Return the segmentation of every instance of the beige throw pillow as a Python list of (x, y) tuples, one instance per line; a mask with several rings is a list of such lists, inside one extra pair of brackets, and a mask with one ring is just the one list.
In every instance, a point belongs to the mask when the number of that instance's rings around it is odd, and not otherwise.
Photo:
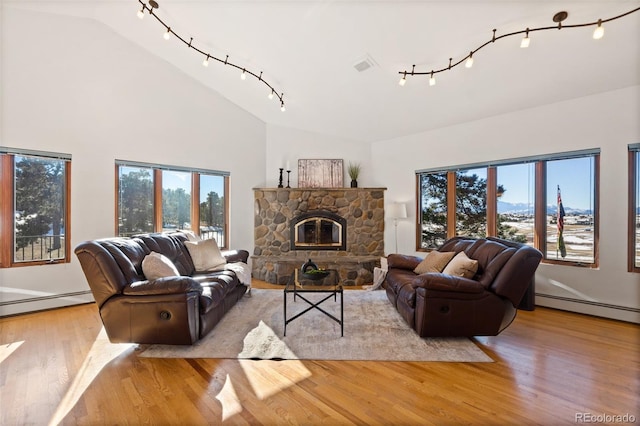
[(451, 261), (455, 254), (455, 252), (446, 252), (432, 251), (418, 264), (414, 270), (414, 273), (419, 274), (427, 273), (432, 272), (442, 272), (447, 264)]
[(151, 280), (171, 276), (178, 276), (180, 275), (174, 264), (165, 256), (156, 252), (152, 252), (144, 258), (142, 262), (142, 268), (144, 276), (149, 280)]
[(184, 244), (189, 252), (195, 267), (196, 271), (210, 271), (223, 270), (226, 264), (226, 260), (219, 249), (215, 239), (207, 239), (193, 242), (189, 241), (185, 241)]
[(478, 261), (468, 258), (464, 252), (460, 252), (450, 261), (442, 272), (445, 274), (459, 276), (466, 278), (473, 278), (477, 272), (478, 266)]

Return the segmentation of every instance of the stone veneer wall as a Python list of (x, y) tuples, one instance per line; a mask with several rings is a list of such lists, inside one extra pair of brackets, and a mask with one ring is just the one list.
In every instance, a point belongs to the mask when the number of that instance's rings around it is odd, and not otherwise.
[[(311, 259), (322, 268), (337, 269), (344, 285), (360, 285), (373, 282), (373, 266), (379, 266), (380, 257), (384, 255), (384, 188), (255, 188), (254, 192), (255, 200), (254, 249), (252, 259), (252, 273), (255, 278), (272, 283), (285, 284), (294, 268), (301, 266), (306, 260)], [(315, 210), (326, 210), (341, 216), (347, 220), (347, 238), (346, 251), (326, 250), (290, 250), (290, 220), (302, 213), (311, 212)]]

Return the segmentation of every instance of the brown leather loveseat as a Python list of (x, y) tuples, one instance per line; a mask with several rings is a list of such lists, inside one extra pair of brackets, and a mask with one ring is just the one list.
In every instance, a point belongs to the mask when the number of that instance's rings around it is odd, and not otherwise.
[[(191, 344), (208, 334), (225, 314), (247, 292), (247, 286), (242, 284), (234, 271), (226, 269), (213, 272), (198, 272), (186, 247), (187, 235), (179, 232), (170, 234), (150, 234), (127, 238), (112, 238), (82, 242), (75, 250), (98, 307), (106, 331), (111, 342), (116, 343), (130, 342), (134, 343)], [(148, 280), (143, 273), (142, 262), (152, 252), (160, 253), (170, 259), (180, 276), (167, 276)], [(228, 263), (247, 262), (249, 253), (245, 250), (220, 252)]]
[[(529, 246), (492, 237), (477, 239), (465, 237), (454, 237), (423, 259), (413, 256), (394, 254), (388, 256), (388, 270), (384, 284), (388, 298), (405, 320), (421, 337), (434, 336), (464, 336), (497, 335), (509, 325), (516, 316), (517, 307), (531, 282), (543, 255), (537, 250)], [(466, 277), (448, 274), (446, 269), (458, 255), (470, 266), (475, 262), (476, 270), (465, 270)], [(431, 268), (431, 272), (417, 274), (414, 270), (433, 254), (436, 259), (445, 258), (437, 268)]]

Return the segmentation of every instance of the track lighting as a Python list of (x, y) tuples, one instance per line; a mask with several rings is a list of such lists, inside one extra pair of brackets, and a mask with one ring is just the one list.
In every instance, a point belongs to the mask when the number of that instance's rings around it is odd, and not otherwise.
[(397, 72), (402, 76), (399, 83), (403, 87), (406, 83), (407, 74), (413, 75), (429, 75), (429, 85), (435, 85), (435, 81), (434, 74), (448, 71), (464, 62), (466, 68), (472, 68), (474, 60), (473, 54), (490, 44), (495, 42), (500, 39), (516, 35), (524, 34), (520, 44), (520, 48), (527, 48), (530, 43), (529, 33), (537, 31), (555, 30), (586, 27), (589, 26), (596, 26), (593, 35), (593, 39), (599, 39), (603, 37), (604, 33), (603, 23), (610, 22), (634, 13), (640, 11), (640, 6), (629, 11), (607, 19), (599, 19), (595, 22), (590, 22), (581, 24), (567, 25), (562, 24), (564, 20), (569, 16), (566, 11), (557, 12), (553, 17), (553, 21), (559, 25), (534, 28), (527, 28), (523, 30), (496, 36), (496, 29), (493, 29), (493, 33), (491, 39), (470, 52), (471, 53), (457, 62), (453, 63), (453, 58), (449, 58), (449, 66), (440, 69), (422, 72), (416, 72), (414, 64), (411, 73), (405, 70)]
[(602, 25), (602, 21), (603, 20), (599, 19), (597, 25), (597, 26), (593, 33), (593, 39), (594, 39), (598, 40), (602, 38), (604, 34), (604, 29)]
[(406, 73), (405, 71), (402, 77), (399, 82), (400, 87), (401, 86), (404, 86), (406, 83)]
[(521, 41), (520, 47), (523, 48), (528, 48), (530, 44), (529, 32), (529, 28), (527, 28), (526, 31), (525, 35)]
[(465, 64), (466, 69), (467, 68), (471, 68), (473, 65), (474, 60), (473, 59), (473, 52), (470, 52), (470, 53)]
[(229, 61), (229, 54), (223, 59), (204, 51), (193, 45), (193, 36), (188, 42), (169, 27), (162, 19), (158, 17), (154, 10), (160, 8), (156, 0), (148, 0), (148, 5), (142, 0), (137, 0), (141, 6), (141, 10), (137, 11), (137, 16), (143, 20), (145, 10), (167, 29), (163, 36), (167, 41), (173, 35), (190, 49), (192, 49), (205, 57), (202, 63), (203, 67), (208, 67), (210, 60), (213, 60), (241, 71), (241, 79), (245, 81), (248, 75), (252, 76), (267, 86), (270, 90), (268, 97), (272, 99), (277, 96), (280, 101), (281, 111), (285, 112), (285, 107), (283, 99), (284, 93), (278, 95), (275, 91), (274, 87), (265, 80), (262, 76), (262, 71), (258, 74), (252, 72), (244, 67), (241, 67)]

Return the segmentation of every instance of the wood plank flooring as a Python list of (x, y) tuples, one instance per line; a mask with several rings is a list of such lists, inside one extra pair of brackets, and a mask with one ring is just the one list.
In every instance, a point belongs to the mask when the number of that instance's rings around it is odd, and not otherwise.
[[(530, 312), (522, 311), (511, 326), (499, 336), (475, 338), (475, 342), (496, 362), (474, 363), (259, 361), (203, 359), (160, 359), (138, 358), (136, 345), (110, 344), (104, 335), (95, 303), (0, 319), (0, 425), (93, 424), (173, 424), (188, 425), (211, 424), (269, 425), (277, 424), (306, 425), (443, 425), (464, 424), (487, 425), (536, 424), (547, 425), (575, 424), (578, 416), (629, 415), (640, 423), (640, 326), (631, 324), (543, 308)], [(256, 288), (280, 287), (254, 281)]]

